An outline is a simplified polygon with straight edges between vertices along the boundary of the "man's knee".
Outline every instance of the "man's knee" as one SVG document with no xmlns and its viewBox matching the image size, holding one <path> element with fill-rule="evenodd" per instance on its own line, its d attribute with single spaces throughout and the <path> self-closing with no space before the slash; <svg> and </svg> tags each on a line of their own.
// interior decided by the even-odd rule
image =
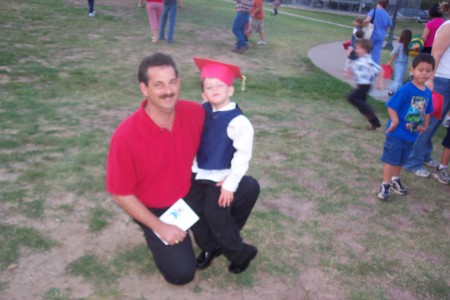
<svg viewBox="0 0 450 300">
<path fill-rule="evenodd" d="M 163 274 L 166 281 L 171 284 L 176 285 L 184 285 L 190 283 L 195 277 L 196 268 L 192 268 L 188 268 L 182 269 L 177 270 L 177 272 L 173 274 Z"/>
</svg>

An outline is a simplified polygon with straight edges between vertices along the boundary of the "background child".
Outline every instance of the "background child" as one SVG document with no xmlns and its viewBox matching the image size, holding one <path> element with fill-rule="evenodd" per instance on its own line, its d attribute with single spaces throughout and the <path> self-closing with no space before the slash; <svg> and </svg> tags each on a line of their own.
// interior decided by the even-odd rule
<svg viewBox="0 0 450 300">
<path fill-rule="evenodd" d="M 387 65 L 392 66 L 392 63 L 395 63 L 393 68 L 394 72 L 394 77 L 389 89 L 388 95 L 391 96 L 403 85 L 405 74 L 408 64 L 408 46 L 411 40 L 412 36 L 412 31 L 408 29 L 404 29 L 401 33 L 399 40 L 399 43 L 397 43 L 391 53 L 391 57 L 387 64 Z"/>
<path fill-rule="evenodd" d="M 277 15 L 278 13 L 278 9 L 280 5 L 280 1 L 278 0 L 274 0 L 273 3 L 273 13 L 270 14 L 273 15 Z"/>
<path fill-rule="evenodd" d="M 259 32 L 260 40 L 256 43 L 259 45 L 266 45 L 266 43 L 264 35 L 264 17 L 263 0 L 254 0 L 253 5 L 251 12 L 249 31 L 247 37 L 248 38 L 250 38 L 251 33 L 255 30 L 258 34 Z"/>
<path fill-rule="evenodd" d="M 378 197 L 383 200 L 390 198 L 390 187 L 396 193 L 400 195 L 404 195 L 408 192 L 401 182 L 399 177 L 403 166 L 407 160 L 412 149 L 413 145 L 419 134 L 423 132 L 427 129 L 430 115 L 433 111 L 431 90 L 425 86 L 425 82 L 431 77 L 435 64 L 434 58 L 430 54 L 422 53 L 415 57 L 412 63 L 411 72 L 413 75 L 413 79 L 398 90 L 390 99 L 386 104 L 390 119 L 387 124 L 386 137 L 383 152 L 381 159 L 384 163 L 383 174 L 383 181 L 379 189 Z"/>
<path fill-rule="evenodd" d="M 354 60 L 358 58 L 355 51 L 355 46 L 356 40 L 362 39 L 364 37 L 363 26 L 364 22 L 364 18 L 362 17 L 357 17 L 353 22 L 354 27 L 352 32 L 352 36 L 350 42 L 350 44 L 346 50 L 346 54 L 347 58 L 345 64 L 345 74 L 347 77 L 349 70 L 349 66 L 352 60 Z"/>
<path fill-rule="evenodd" d="M 241 273 L 247 268 L 250 262 L 257 254 L 257 248 L 243 242 L 239 232 L 243 225 L 232 216 L 238 203 L 233 202 L 234 194 L 242 180 L 246 180 L 244 175 L 248 169 L 252 154 L 253 139 L 254 131 L 250 122 L 243 114 L 238 105 L 229 99 L 234 94 L 233 82 L 234 78 L 244 79 L 238 67 L 206 59 L 194 58 L 196 65 L 201 72 L 203 105 L 206 113 L 200 146 L 197 156 L 198 170 L 193 183 L 206 193 L 199 205 L 207 225 L 199 222 L 192 227 L 197 245 L 206 253 L 211 250 L 208 246 L 211 234 L 219 245 L 225 256 L 232 262 L 227 269 L 233 273 Z M 205 255 L 199 255 L 200 263 L 208 260 Z M 256 197 L 259 195 L 248 195 L 248 197 Z M 198 269 L 204 268 L 201 263 Z M 217 256 L 218 250 L 214 250 Z"/>
<path fill-rule="evenodd" d="M 359 59 L 354 60 L 349 66 L 350 69 L 355 76 L 356 88 L 348 96 L 348 101 L 353 105 L 367 118 L 371 125 L 368 129 L 373 130 L 381 126 L 380 122 L 373 109 L 367 102 L 367 95 L 374 81 L 381 70 L 380 66 L 374 62 L 369 54 L 371 49 L 371 44 L 370 40 L 364 39 L 355 41 L 355 51 Z"/>
</svg>

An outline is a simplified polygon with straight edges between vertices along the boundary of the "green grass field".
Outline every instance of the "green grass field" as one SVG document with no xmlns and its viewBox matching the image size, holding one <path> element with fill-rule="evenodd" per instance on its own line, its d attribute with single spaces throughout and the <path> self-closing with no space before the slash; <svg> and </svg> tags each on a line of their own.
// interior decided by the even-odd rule
<svg viewBox="0 0 450 300">
<path fill-rule="evenodd" d="M 306 56 L 308 49 L 322 43 L 348 40 L 352 30 L 282 14 L 287 12 L 351 26 L 352 17 L 286 8 L 275 18 L 266 13 L 265 25 L 268 44 L 262 47 L 255 46 L 256 36 L 252 36 L 253 46 L 243 55 L 231 53 L 234 39 L 230 29 L 234 16 L 233 3 L 219 0 L 189 0 L 178 14 L 175 43 L 152 45 L 146 12 L 131 1 L 107 0 L 96 2 L 97 17 L 87 18 L 87 2 L 80 0 L 33 0 L 28 2 L 2 1 L 0 17 L 0 299 L 210 299 L 214 297 L 242 299 L 448 299 L 450 295 L 450 188 L 432 179 L 422 179 L 406 172 L 401 176 L 410 193 L 404 197 L 394 195 L 390 203 L 381 203 L 375 195 L 382 177 L 382 165 L 379 161 L 384 137 L 382 132 L 366 132 L 364 119 L 345 99 L 351 87 L 317 69 Z M 234 100 L 238 102 L 255 127 L 254 155 L 249 173 L 261 182 L 261 196 L 242 234 L 245 240 L 258 246 L 259 254 L 246 273 L 236 276 L 226 271 L 227 263 L 222 256 L 208 269 L 198 273 L 194 282 L 183 287 L 166 285 L 157 270 L 136 225 L 112 203 L 104 188 L 104 166 L 110 137 L 118 123 L 136 109 L 143 97 L 138 89 L 137 68 L 142 58 L 157 51 L 170 53 L 180 68 L 182 98 L 200 101 L 199 75 L 191 57 L 202 56 L 239 64 L 247 78 L 246 92 L 235 92 Z M 385 125 L 387 114 L 383 103 L 369 99 Z M 435 158 L 439 158 L 444 130 L 440 129 L 434 140 Z M 419 33 L 421 24 L 409 24 Z"/>
</svg>

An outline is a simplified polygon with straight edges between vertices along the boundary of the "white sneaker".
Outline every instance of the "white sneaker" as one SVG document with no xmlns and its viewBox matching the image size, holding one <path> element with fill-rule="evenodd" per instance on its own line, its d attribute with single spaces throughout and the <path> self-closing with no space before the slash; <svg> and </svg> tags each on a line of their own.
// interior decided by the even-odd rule
<svg viewBox="0 0 450 300">
<path fill-rule="evenodd" d="M 258 41 L 257 44 L 260 45 L 266 45 L 266 42 L 264 41 Z"/>
<path fill-rule="evenodd" d="M 434 169 L 435 169 L 440 166 L 440 163 L 432 159 L 431 160 L 425 163 L 428 166 Z"/>
<path fill-rule="evenodd" d="M 426 169 L 422 168 L 417 170 L 413 173 L 417 176 L 421 177 L 426 178 L 430 176 L 430 171 L 429 173 Z"/>
<path fill-rule="evenodd" d="M 94 17 L 95 15 L 95 9 L 93 12 L 89 13 L 89 17 Z"/>
</svg>

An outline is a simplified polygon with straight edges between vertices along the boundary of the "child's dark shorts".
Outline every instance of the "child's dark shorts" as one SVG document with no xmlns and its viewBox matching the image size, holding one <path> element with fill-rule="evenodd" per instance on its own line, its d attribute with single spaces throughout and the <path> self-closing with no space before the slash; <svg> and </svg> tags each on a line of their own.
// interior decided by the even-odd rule
<svg viewBox="0 0 450 300">
<path fill-rule="evenodd" d="M 414 142 L 410 142 L 394 137 L 390 136 L 386 136 L 386 139 L 384 145 L 383 153 L 381 157 L 381 161 L 394 166 L 403 166 L 406 162 L 413 148 Z"/>
<path fill-rule="evenodd" d="M 450 149 L 450 125 L 447 129 L 447 133 L 442 142 L 442 146 L 444 146 L 446 148 Z"/>
</svg>

